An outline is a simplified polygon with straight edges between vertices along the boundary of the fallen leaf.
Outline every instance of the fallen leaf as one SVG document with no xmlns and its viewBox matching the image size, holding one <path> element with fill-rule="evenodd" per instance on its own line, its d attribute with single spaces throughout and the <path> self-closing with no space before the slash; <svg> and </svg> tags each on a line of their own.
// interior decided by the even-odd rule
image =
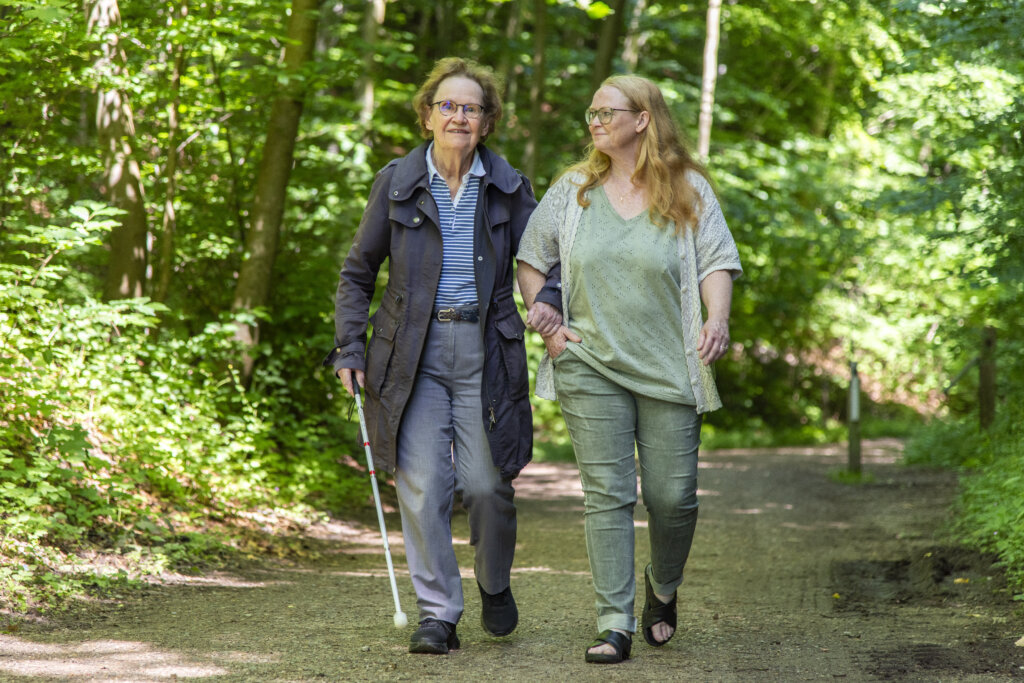
<svg viewBox="0 0 1024 683">
<path fill-rule="evenodd" d="M 1022 637 L 1014 643 L 1016 644 L 1015 645 L 1019 647 L 1024 647 L 1024 637 Z"/>
<path fill-rule="evenodd" d="M 954 579 L 954 584 L 966 584 L 970 582 L 970 579 L 965 577 L 959 577 Z"/>
</svg>

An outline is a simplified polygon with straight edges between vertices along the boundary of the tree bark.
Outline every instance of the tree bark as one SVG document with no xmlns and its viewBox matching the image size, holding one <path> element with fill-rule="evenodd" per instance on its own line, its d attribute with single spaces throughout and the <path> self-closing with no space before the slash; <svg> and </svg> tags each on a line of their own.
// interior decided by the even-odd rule
<svg viewBox="0 0 1024 683">
<path fill-rule="evenodd" d="M 254 312 L 269 304 L 272 278 L 287 191 L 306 88 L 305 80 L 301 72 L 312 56 L 316 37 L 319 0 L 292 0 L 287 32 L 288 41 L 284 53 L 284 73 L 288 80 L 283 92 L 273 102 L 266 138 L 256 180 L 254 201 L 245 241 L 245 251 L 235 291 L 233 310 L 237 312 Z M 252 350 L 259 341 L 259 325 L 240 322 L 236 325 L 235 337 L 243 344 L 242 381 L 247 387 L 252 376 L 253 362 Z"/>
<path fill-rule="evenodd" d="M 625 26 L 624 15 L 625 17 L 626 0 L 612 0 L 610 4 L 613 13 L 605 17 L 601 25 L 601 29 L 592 77 L 592 91 L 596 91 L 599 86 L 612 72 L 613 59 L 617 51 Z"/>
<path fill-rule="evenodd" d="M 110 203 L 126 212 L 110 234 L 110 255 L 104 293 L 106 300 L 140 297 L 144 294 L 147 264 L 147 226 L 141 172 L 133 147 L 135 131 L 132 109 L 127 94 L 116 88 L 99 90 L 97 94 L 96 121 L 98 138 L 104 157 L 104 176 L 102 180 L 102 191 Z M 87 6 L 87 24 L 89 33 L 102 37 L 97 72 L 112 79 L 125 76 L 124 55 L 120 48 L 118 31 L 121 21 L 117 0 L 96 0 Z"/>
<path fill-rule="evenodd" d="M 702 89 L 700 105 L 698 147 L 698 157 L 705 162 L 709 156 L 713 106 L 718 67 L 717 55 L 719 38 L 720 24 L 721 0 L 709 0 L 706 25 L 706 39 L 703 60 L 703 68 Z"/>
<path fill-rule="evenodd" d="M 530 103 L 530 134 L 525 145 L 523 164 L 527 177 L 535 180 L 537 163 L 537 136 L 544 126 L 542 102 L 544 95 L 545 69 L 545 55 L 547 31 L 547 5 L 546 0 L 534 0 L 533 6 L 534 12 L 534 52 L 532 58 L 532 73 L 529 97 Z"/>
</svg>

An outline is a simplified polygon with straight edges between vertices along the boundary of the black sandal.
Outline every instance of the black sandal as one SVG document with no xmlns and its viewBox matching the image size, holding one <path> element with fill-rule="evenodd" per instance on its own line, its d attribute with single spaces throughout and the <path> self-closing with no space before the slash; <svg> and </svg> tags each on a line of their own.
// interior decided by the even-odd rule
<svg viewBox="0 0 1024 683">
<path fill-rule="evenodd" d="M 632 640 L 630 636 L 611 629 L 607 629 L 598 634 L 597 638 L 588 646 L 585 655 L 585 662 L 590 663 L 619 663 L 630 657 Z M 591 649 L 605 644 L 611 645 L 616 650 L 614 654 L 598 653 L 590 653 Z"/>
<path fill-rule="evenodd" d="M 642 616 L 642 623 L 644 639 L 650 646 L 659 647 L 665 645 L 674 635 L 677 625 L 676 595 L 674 592 L 672 599 L 667 603 L 662 603 L 655 594 L 651 585 L 648 573 L 650 566 L 644 571 L 646 592 L 646 600 Z M 653 635 L 652 628 L 659 623 L 664 623 L 673 628 L 673 635 L 663 641 L 656 640 Z"/>
</svg>

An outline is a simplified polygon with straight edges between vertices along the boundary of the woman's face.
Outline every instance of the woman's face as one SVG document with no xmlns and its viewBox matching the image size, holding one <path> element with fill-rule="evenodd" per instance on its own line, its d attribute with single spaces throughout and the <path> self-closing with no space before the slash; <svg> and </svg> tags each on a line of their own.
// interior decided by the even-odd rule
<svg viewBox="0 0 1024 683">
<path fill-rule="evenodd" d="M 646 125 L 646 113 L 633 111 L 633 106 L 622 92 L 612 86 L 603 86 L 593 96 L 590 109 L 599 112 L 606 109 L 612 110 L 612 119 L 607 123 L 602 123 L 600 116 L 594 116 L 590 122 L 589 127 L 595 149 L 608 154 L 626 149 L 635 144 Z"/>
<path fill-rule="evenodd" d="M 439 105 L 433 105 L 426 120 L 426 128 L 433 133 L 435 149 L 442 152 L 457 152 L 464 155 L 472 153 L 483 135 L 487 133 L 486 113 L 475 119 L 466 116 L 464 108 L 460 105 L 475 105 L 479 110 L 484 105 L 484 94 L 480 85 L 474 80 L 464 76 L 451 76 L 441 82 L 433 98 L 434 102 L 449 101 L 458 105 L 452 115 L 443 115 Z"/>
</svg>

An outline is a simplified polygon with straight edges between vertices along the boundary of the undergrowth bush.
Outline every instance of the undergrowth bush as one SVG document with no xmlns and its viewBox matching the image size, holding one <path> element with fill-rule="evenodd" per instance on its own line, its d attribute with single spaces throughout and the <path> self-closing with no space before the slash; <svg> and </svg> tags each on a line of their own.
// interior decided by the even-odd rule
<svg viewBox="0 0 1024 683">
<path fill-rule="evenodd" d="M 976 417 L 947 422 L 936 422 L 924 428 L 907 443 L 906 459 L 909 464 L 927 464 L 957 468 L 960 472 L 960 489 L 953 531 L 962 542 L 977 549 L 994 553 L 998 556 L 1017 600 L 1024 600 L 1024 497 L 1020 494 L 1024 486 L 1024 395 L 1018 389 L 1001 403 L 994 424 L 987 430 L 980 429 Z"/>
<path fill-rule="evenodd" d="M 170 314 L 165 307 L 144 299 L 103 303 L 77 291 L 66 264 L 70 256 L 93 247 L 114 223 L 115 211 L 97 203 L 72 206 L 70 214 L 46 227 L 8 225 L 0 269 L 0 604 L 18 611 L 55 605 L 84 590 L 108 587 L 137 574 L 217 562 L 234 552 L 254 552 L 273 530 L 308 523 L 325 507 L 342 506 L 366 486 L 338 464 L 337 446 L 320 416 L 304 417 L 269 392 L 243 391 L 231 366 L 238 354 L 229 320 L 209 323 L 201 333 L 179 338 L 162 331 L 161 318 Z M 104 572 L 89 564 L 88 552 L 108 553 Z M 330 431 L 344 430 L 340 420 Z M 308 503 L 318 495 L 317 509 Z"/>
</svg>

